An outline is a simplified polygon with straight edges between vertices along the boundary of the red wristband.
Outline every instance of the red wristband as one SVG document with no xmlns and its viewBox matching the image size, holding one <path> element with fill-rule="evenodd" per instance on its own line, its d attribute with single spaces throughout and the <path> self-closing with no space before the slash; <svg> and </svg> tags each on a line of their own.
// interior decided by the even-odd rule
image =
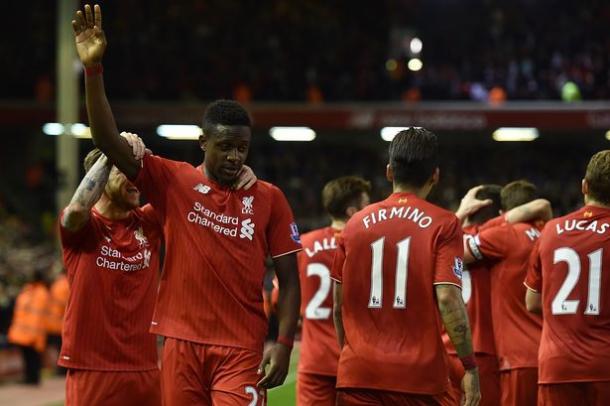
<svg viewBox="0 0 610 406">
<path fill-rule="evenodd" d="M 464 370 L 470 370 L 476 368 L 477 366 L 476 360 L 474 355 L 472 353 L 471 355 L 460 358 L 460 360 L 464 368 Z"/>
<path fill-rule="evenodd" d="M 292 349 L 293 347 L 294 338 L 290 338 L 285 336 L 279 336 L 276 341 L 278 343 L 284 345 L 289 348 Z"/>
<path fill-rule="evenodd" d="M 92 76 L 99 75 L 103 73 L 103 65 L 98 63 L 94 65 L 87 67 L 84 68 L 85 76 Z"/>
</svg>

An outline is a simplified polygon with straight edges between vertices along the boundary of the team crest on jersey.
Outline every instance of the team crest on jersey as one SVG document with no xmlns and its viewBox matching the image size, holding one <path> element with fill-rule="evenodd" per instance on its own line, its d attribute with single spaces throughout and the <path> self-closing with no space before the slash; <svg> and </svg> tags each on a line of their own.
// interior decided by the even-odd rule
<svg viewBox="0 0 610 406">
<path fill-rule="evenodd" d="M 201 183 L 198 183 L 193 189 L 198 192 L 205 195 L 209 193 L 211 189 L 210 187 Z"/>
<path fill-rule="evenodd" d="M 292 239 L 294 242 L 299 244 L 301 243 L 299 231 L 297 226 L 294 222 L 290 224 L 290 235 Z"/>
<path fill-rule="evenodd" d="M 242 202 L 243 207 L 242 208 L 242 214 L 247 214 L 252 215 L 254 214 L 253 207 L 254 196 L 245 196 L 247 197 L 243 197 Z"/>
<path fill-rule="evenodd" d="M 149 244 L 147 239 L 145 235 L 144 234 L 143 229 L 141 226 L 136 230 L 134 231 L 134 235 L 139 244 L 139 247 L 147 247 Z"/>
<path fill-rule="evenodd" d="M 463 272 L 464 268 L 463 260 L 459 257 L 455 257 L 454 262 L 453 271 L 456 276 L 460 279 L 462 279 Z"/>
</svg>

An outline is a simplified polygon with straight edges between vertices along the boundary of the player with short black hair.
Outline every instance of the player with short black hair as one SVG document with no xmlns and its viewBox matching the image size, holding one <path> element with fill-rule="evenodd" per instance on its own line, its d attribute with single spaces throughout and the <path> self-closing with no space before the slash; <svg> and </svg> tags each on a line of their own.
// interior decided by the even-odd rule
<svg viewBox="0 0 610 406">
<path fill-rule="evenodd" d="M 461 285 L 463 246 L 461 224 L 454 214 L 431 204 L 425 200 L 439 178 L 437 137 L 425 128 L 412 128 L 398 133 L 390 145 L 387 177 L 393 184 L 393 194 L 384 201 L 370 205 L 352 216 L 339 239 L 331 274 L 337 282 L 334 309 L 335 323 L 341 350 L 337 375 L 337 405 L 404 404 L 436 404 L 448 400 L 447 355 L 442 343 L 440 326 L 442 322 L 467 370 L 463 382 L 466 393 L 466 405 L 477 405 L 480 397 L 478 373 L 474 358 L 469 324 L 460 289 Z"/>
<path fill-rule="evenodd" d="M 296 264 L 296 252 L 301 250 L 298 231 L 289 205 L 283 193 L 274 185 L 259 180 L 249 191 L 233 189 L 247 157 L 251 139 L 251 124 L 245 109 L 235 102 L 219 101 L 210 105 L 204 116 L 203 131 L 198 143 L 204 152 L 204 163 L 199 167 L 146 154 L 141 162 L 134 160 L 124 140 L 120 137 L 105 93 L 101 63 L 106 47 L 106 39 L 101 27 L 101 7 L 85 5 L 84 13 L 78 10 L 73 23 L 78 54 L 85 68 L 85 86 L 88 116 L 94 143 L 142 190 L 162 221 L 167 252 L 156 306 L 150 331 L 165 337 L 161 378 L 163 403 L 167 405 L 208 405 L 263 404 L 267 388 L 280 385 L 286 377 L 300 306 L 299 279 Z M 262 354 L 267 324 L 260 292 L 265 271 L 264 260 L 272 256 L 280 287 L 278 306 L 279 332 L 278 342 Z"/>
</svg>

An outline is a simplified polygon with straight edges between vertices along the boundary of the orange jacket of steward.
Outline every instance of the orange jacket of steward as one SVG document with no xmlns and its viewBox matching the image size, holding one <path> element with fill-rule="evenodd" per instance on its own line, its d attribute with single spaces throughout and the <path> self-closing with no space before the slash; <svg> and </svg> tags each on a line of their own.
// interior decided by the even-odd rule
<svg viewBox="0 0 610 406">
<path fill-rule="evenodd" d="M 48 310 L 47 331 L 50 334 L 57 335 L 61 335 L 63 324 L 64 315 L 69 295 L 69 284 L 66 275 L 62 274 L 53 283 L 50 290 L 50 297 Z"/>
<path fill-rule="evenodd" d="M 48 290 L 44 284 L 36 282 L 26 284 L 23 288 L 17 298 L 12 322 L 8 334 L 8 341 L 14 344 L 33 347 L 40 352 L 44 350 L 46 343 L 46 326 L 48 314 L 49 297 L 50 297 Z"/>
</svg>

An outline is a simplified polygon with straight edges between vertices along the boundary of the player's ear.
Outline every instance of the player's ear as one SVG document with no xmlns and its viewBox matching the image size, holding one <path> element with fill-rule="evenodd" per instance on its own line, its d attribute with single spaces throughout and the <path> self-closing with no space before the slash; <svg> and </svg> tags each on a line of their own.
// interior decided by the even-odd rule
<svg viewBox="0 0 610 406">
<path fill-rule="evenodd" d="M 202 133 L 199 137 L 199 143 L 201 150 L 205 152 L 207 149 L 208 136 L 204 133 Z"/>
<path fill-rule="evenodd" d="M 588 192 L 589 187 L 588 183 L 586 179 L 582 179 L 581 186 L 581 190 L 583 195 L 585 195 L 585 196 L 589 194 L 589 190 Z"/>
<path fill-rule="evenodd" d="M 393 171 L 390 165 L 391 164 L 387 164 L 386 169 L 386 178 L 389 182 L 393 182 L 394 178 Z"/>
<path fill-rule="evenodd" d="M 440 179 L 440 168 L 437 167 L 434 172 L 431 179 L 432 185 L 437 185 Z"/>
<path fill-rule="evenodd" d="M 358 212 L 358 208 L 353 206 L 349 206 L 345 211 L 345 216 L 346 214 L 347 219 L 351 218 L 354 214 Z"/>
</svg>

